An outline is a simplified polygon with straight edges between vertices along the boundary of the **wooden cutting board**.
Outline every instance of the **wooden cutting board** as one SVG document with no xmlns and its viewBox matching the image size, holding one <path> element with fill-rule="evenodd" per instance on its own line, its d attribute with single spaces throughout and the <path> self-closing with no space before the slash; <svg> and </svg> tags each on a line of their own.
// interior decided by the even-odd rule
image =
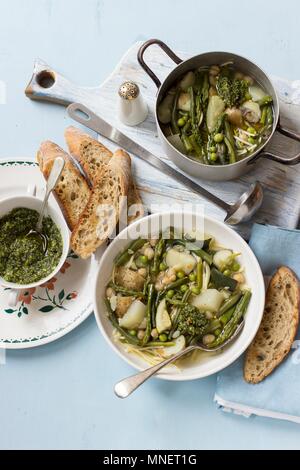
<svg viewBox="0 0 300 470">
<path fill-rule="evenodd" d="M 33 76 L 26 90 L 26 95 L 33 99 L 56 102 L 66 105 L 72 102 L 79 102 L 84 104 L 121 131 L 159 157 L 173 165 L 164 154 L 157 135 L 154 114 L 154 106 L 157 90 L 154 84 L 141 68 L 136 59 L 141 42 L 137 42 L 127 51 L 111 75 L 98 87 L 81 87 L 71 82 L 40 60 L 35 63 Z M 241 225 L 235 228 L 247 239 L 253 222 L 265 223 L 290 228 L 297 228 L 300 205 L 300 165 L 290 167 L 266 160 L 262 160 L 248 174 L 236 180 L 228 182 L 210 182 L 199 180 L 199 183 L 222 199 L 229 203 L 235 201 L 242 192 L 246 190 L 250 183 L 260 181 L 264 188 L 264 201 L 262 207 L 250 223 Z M 149 209 L 152 203 L 158 208 L 165 204 L 199 203 L 203 202 L 206 213 L 220 220 L 224 220 L 224 213 L 213 205 L 183 186 L 136 158 L 133 158 L 134 173 L 145 204 Z M 137 127 L 128 127 L 119 122 L 117 117 L 118 89 L 121 83 L 128 79 L 137 82 L 149 106 L 149 117 Z M 281 121 L 283 125 L 299 132 L 300 128 L 300 83 L 272 77 L 280 99 Z M 160 78 L 164 79 L 174 66 L 158 47 L 154 46 L 145 53 L 147 62 Z M 300 144 L 280 135 L 275 135 L 268 148 L 284 156 L 293 155 L 300 151 Z M 116 148 L 113 144 L 100 136 L 100 140 L 112 149 Z M 190 55 L 178 52 L 179 57 L 186 59 Z"/>
</svg>

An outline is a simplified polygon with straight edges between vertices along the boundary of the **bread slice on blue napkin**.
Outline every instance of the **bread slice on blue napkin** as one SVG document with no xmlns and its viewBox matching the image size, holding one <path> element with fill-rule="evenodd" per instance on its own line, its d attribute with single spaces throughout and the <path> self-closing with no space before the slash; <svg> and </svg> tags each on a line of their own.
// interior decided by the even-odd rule
<svg viewBox="0 0 300 470">
<path fill-rule="evenodd" d="M 279 366 L 263 380 L 255 385 L 245 381 L 243 375 L 245 357 L 241 357 L 230 366 L 219 373 L 217 377 L 217 386 L 214 398 L 219 408 L 227 412 L 231 412 L 248 417 L 252 415 L 261 416 L 291 421 L 300 424 L 300 329 L 299 327 L 291 349 Z M 268 276 L 273 276 L 280 266 L 287 266 L 300 278 L 300 230 L 276 227 L 268 225 L 254 224 L 249 244 L 257 258 L 264 274 Z"/>
<path fill-rule="evenodd" d="M 266 297 L 266 301 L 263 318 L 259 329 L 252 343 L 248 349 L 246 354 L 244 366 L 244 377 L 247 382 L 254 384 L 259 383 L 271 373 L 284 359 L 290 351 L 297 332 L 299 320 L 300 295 L 299 282 L 297 277 L 292 270 L 285 266 L 281 266 L 276 272 L 272 278 L 268 287 Z"/>
</svg>

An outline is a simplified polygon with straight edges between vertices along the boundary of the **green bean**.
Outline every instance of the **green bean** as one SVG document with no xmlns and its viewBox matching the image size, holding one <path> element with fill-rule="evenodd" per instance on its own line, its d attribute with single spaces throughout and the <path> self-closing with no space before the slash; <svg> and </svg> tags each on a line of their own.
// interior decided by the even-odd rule
<svg viewBox="0 0 300 470">
<path fill-rule="evenodd" d="M 202 289 L 203 283 L 203 264 L 202 259 L 200 259 L 197 264 L 197 287 L 200 289 Z"/>
<path fill-rule="evenodd" d="M 189 137 L 184 133 L 183 132 L 181 138 L 185 147 L 187 151 L 187 152 L 191 152 L 193 150 L 193 146 L 191 142 L 190 141 Z"/>
<path fill-rule="evenodd" d="M 182 306 L 177 307 L 177 311 L 173 320 L 172 321 L 172 327 L 168 336 L 169 341 L 172 337 L 174 333 L 176 330 L 179 318 L 180 313 Z M 190 295 L 190 290 L 188 289 L 184 294 L 182 299 L 182 303 L 185 304 L 186 304 L 188 299 Z"/>
<path fill-rule="evenodd" d="M 201 93 L 201 100 L 204 108 L 206 108 L 209 96 L 209 84 L 208 73 L 205 73 L 203 77 L 203 81 Z"/>
<path fill-rule="evenodd" d="M 110 303 L 108 299 L 105 299 L 105 302 L 108 312 L 107 311 L 108 317 L 112 324 L 121 335 L 125 338 L 128 343 L 135 345 L 141 345 L 141 344 L 138 338 L 134 336 L 130 335 L 130 333 L 126 331 L 121 327 L 120 326 L 115 314 L 114 313 L 111 308 L 111 307 Z"/>
<path fill-rule="evenodd" d="M 116 292 L 118 292 L 124 295 L 136 297 L 144 297 L 144 293 L 141 291 L 136 291 L 129 289 L 126 288 L 122 286 L 120 286 L 116 284 L 111 281 L 108 285 L 110 287 Z"/>
<path fill-rule="evenodd" d="M 195 134 L 192 134 L 189 138 L 190 144 L 192 145 L 193 149 L 198 157 L 202 157 L 202 149 L 200 145 L 198 143 Z"/>
<path fill-rule="evenodd" d="M 153 284 L 149 284 L 148 291 L 147 309 L 146 314 L 146 325 L 145 334 L 142 340 L 142 346 L 145 346 L 148 342 L 151 336 L 152 326 L 152 309 L 154 296 L 155 292 Z"/>
<path fill-rule="evenodd" d="M 116 267 L 121 266 L 125 264 L 130 260 L 131 256 L 147 242 L 147 240 L 139 238 L 139 239 L 133 241 L 124 252 L 121 253 L 115 258 L 114 263 Z"/>
<path fill-rule="evenodd" d="M 264 127 L 265 126 L 267 118 L 267 106 L 264 106 L 262 109 L 262 110 L 260 121 L 260 125 L 261 123 Z"/>
<path fill-rule="evenodd" d="M 232 130 L 231 126 L 227 118 L 226 117 L 224 125 L 225 127 L 225 135 L 233 148 L 235 144 Z"/>
<path fill-rule="evenodd" d="M 173 103 L 171 117 L 171 125 L 173 134 L 179 134 L 180 131 L 179 128 L 177 121 L 177 107 L 180 90 L 178 89 L 176 92 Z"/>
<path fill-rule="evenodd" d="M 224 141 L 228 150 L 229 158 L 229 163 L 231 164 L 236 162 L 236 157 L 234 148 L 231 144 L 231 143 L 227 137 L 225 135 Z"/>
<path fill-rule="evenodd" d="M 191 123 L 193 128 L 195 128 L 196 124 L 195 106 L 195 104 L 194 91 L 192 86 L 191 85 L 188 89 L 188 90 L 190 97 L 190 107 Z"/>
<path fill-rule="evenodd" d="M 251 292 L 246 290 L 244 294 L 241 298 L 236 306 L 232 316 L 228 322 L 224 327 L 220 334 L 213 342 L 209 344 L 209 347 L 212 348 L 220 345 L 230 338 L 238 326 L 239 322 L 245 313 L 247 309 L 251 296 Z"/>
<path fill-rule="evenodd" d="M 182 133 L 186 134 L 190 129 L 191 125 L 191 119 L 188 119 L 185 125 L 182 129 Z"/>
<path fill-rule="evenodd" d="M 156 242 L 154 253 L 153 263 L 151 268 L 151 272 L 154 274 L 156 274 L 158 273 L 162 255 L 165 247 L 165 240 L 162 238 L 161 237 L 157 243 Z"/>
<path fill-rule="evenodd" d="M 232 316 L 235 310 L 235 306 L 232 307 L 219 317 L 219 319 L 223 326 L 225 326 L 228 322 Z"/>
<path fill-rule="evenodd" d="M 195 250 L 189 250 L 191 251 L 201 258 L 201 259 L 205 261 L 210 265 L 211 265 L 213 261 L 213 257 L 208 253 L 202 249 L 199 249 Z"/>
<path fill-rule="evenodd" d="M 205 331 L 205 335 L 207 333 L 215 332 L 214 331 L 222 327 L 222 325 L 219 319 L 212 319 L 209 324 Z"/>
<path fill-rule="evenodd" d="M 163 342 L 157 341 L 149 341 L 146 346 L 161 347 L 168 347 L 173 346 L 176 344 L 173 342 L 167 341 Z"/>
<path fill-rule="evenodd" d="M 260 107 L 266 105 L 271 104 L 273 102 L 273 98 L 271 96 L 267 95 L 265 96 L 259 100 L 258 100 L 257 104 L 258 103 Z"/>
<path fill-rule="evenodd" d="M 273 111 L 271 106 L 268 106 L 267 109 L 267 124 L 269 125 L 273 124 Z"/>
<path fill-rule="evenodd" d="M 185 278 L 178 279 L 175 281 L 171 283 L 165 287 L 163 293 L 164 291 L 173 290 L 183 285 L 188 283 L 189 282 L 189 278 L 187 277 L 183 277 Z"/>
<path fill-rule="evenodd" d="M 179 306 L 183 306 L 187 305 L 187 303 L 182 301 L 183 300 L 173 299 L 169 299 L 166 295 L 166 299 L 167 303 L 171 304 L 172 305 Z"/>
<path fill-rule="evenodd" d="M 226 300 L 219 310 L 219 311 L 217 316 L 220 317 L 221 316 L 237 303 L 240 298 L 241 298 L 242 294 L 240 292 L 238 293 L 233 295 Z"/>
</svg>

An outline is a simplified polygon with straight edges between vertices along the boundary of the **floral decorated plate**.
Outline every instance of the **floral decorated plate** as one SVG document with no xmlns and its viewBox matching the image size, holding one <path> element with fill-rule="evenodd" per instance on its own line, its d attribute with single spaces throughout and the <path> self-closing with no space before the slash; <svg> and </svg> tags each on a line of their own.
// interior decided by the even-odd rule
<svg viewBox="0 0 300 470">
<path fill-rule="evenodd" d="M 16 307 L 9 307 L 8 302 L 9 290 L 0 285 L 0 348 L 18 349 L 38 346 L 56 340 L 72 330 L 88 317 L 93 310 L 90 292 L 91 279 L 94 263 L 89 260 L 81 260 L 75 254 L 71 252 L 59 273 L 49 281 L 40 287 L 21 292 Z M 16 160 L 0 161 L 0 199 L 12 195 L 25 194 L 29 184 L 37 187 L 37 196 L 41 198 L 45 185 L 44 180 L 35 162 L 20 158 Z M 50 204 L 56 204 L 55 199 L 51 196 Z"/>
</svg>

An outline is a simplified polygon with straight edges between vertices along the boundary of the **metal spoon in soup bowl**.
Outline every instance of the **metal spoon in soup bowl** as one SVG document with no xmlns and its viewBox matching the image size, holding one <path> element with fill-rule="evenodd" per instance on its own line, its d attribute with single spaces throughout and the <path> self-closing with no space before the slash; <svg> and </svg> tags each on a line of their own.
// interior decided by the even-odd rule
<svg viewBox="0 0 300 470">
<path fill-rule="evenodd" d="M 194 344 L 187 347 L 183 350 L 156 365 L 124 379 L 119 382 L 115 385 L 114 390 L 115 394 L 120 398 L 126 398 L 147 380 L 157 373 L 160 370 L 167 365 L 177 360 L 183 356 L 195 350 L 198 350 L 211 353 L 219 351 L 233 342 L 243 329 L 245 323 L 243 319 L 239 324 L 232 336 L 225 341 L 220 345 L 210 348 L 201 343 Z"/>
<path fill-rule="evenodd" d="M 46 184 L 46 190 L 43 202 L 41 207 L 39 216 L 38 221 L 35 228 L 31 229 L 26 236 L 35 237 L 39 239 L 44 253 L 46 253 L 48 245 L 48 239 L 45 233 L 43 233 L 42 228 L 44 215 L 48 200 L 51 193 L 55 187 L 59 179 L 64 168 L 65 162 L 63 157 L 57 157 L 54 161 L 49 177 Z"/>
</svg>

